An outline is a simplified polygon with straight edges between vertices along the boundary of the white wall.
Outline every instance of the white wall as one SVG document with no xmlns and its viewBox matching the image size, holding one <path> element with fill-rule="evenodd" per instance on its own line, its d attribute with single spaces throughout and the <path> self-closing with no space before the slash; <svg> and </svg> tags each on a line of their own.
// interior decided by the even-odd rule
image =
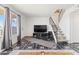
<svg viewBox="0 0 79 59">
<path fill-rule="evenodd" d="M 34 31 L 34 25 L 49 25 L 47 26 L 48 30 L 51 30 L 49 23 L 49 17 L 25 17 L 27 18 L 23 18 L 22 23 L 22 37 L 25 36 L 32 36 Z"/>
<path fill-rule="evenodd" d="M 27 21 L 26 17 L 22 16 L 21 17 L 21 38 L 25 36 L 26 34 L 26 28 L 27 30 L 26 25 L 27 22 L 26 19 Z"/>
<path fill-rule="evenodd" d="M 74 29 L 73 27 L 71 28 L 70 23 L 72 19 L 70 19 L 74 16 L 71 17 L 71 13 L 76 10 L 79 9 L 77 6 L 78 5 L 75 5 L 73 6 L 65 11 L 65 12 L 61 20 L 59 25 L 61 29 L 65 35 L 67 40 L 68 40 L 69 43 L 75 42 L 76 40 L 72 37 L 75 37 L 73 34 L 73 36 L 71 35 L 72 33 L 71 34 L 71 29 Z M 73 33 L 74 34 L 74 32 L 72 30 Z M 73 24 L 75 23 L 71 23 Z M 78 39 L 77 42 L 78 41 L 79 41 Z M 77 25 L 78 25 L 78 24 L 77 23 Z M 74 25 L 74 26 L 75 26 L 76 25 Z M 74 41 L 74 40 L 75 40 L 75 41 Z"/>
<path fill-rule="evenodd" d="M 70 25 L 71 31 L 71 43 L 75 43 L 75 42 L 79 43 L 79 11 L 76 11 L 71 13 L 70 21 L 71 27 Z"/>
</svg>

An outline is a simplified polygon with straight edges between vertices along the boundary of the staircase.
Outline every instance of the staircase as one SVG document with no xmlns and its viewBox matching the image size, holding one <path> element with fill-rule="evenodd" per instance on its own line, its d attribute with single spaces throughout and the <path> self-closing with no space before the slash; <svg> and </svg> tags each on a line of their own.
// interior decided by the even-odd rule
<svg viewBox="0 0 79 59">
<path fill-rule="evenodd" d="M 63 44 L 67 43 L 67 41 L 65 35 L 64 36 L 63 32 L 59 26 L 55 24 L 52 18 L 50 16 L 49 21 L 49 22 L 51 26 L 53 31 L 52 30 L 54 38 L 56 44 L 59 45 L 57 44 L 62 45 L 64 45 L 59 43 L 65 43 Z"/>
</svg>

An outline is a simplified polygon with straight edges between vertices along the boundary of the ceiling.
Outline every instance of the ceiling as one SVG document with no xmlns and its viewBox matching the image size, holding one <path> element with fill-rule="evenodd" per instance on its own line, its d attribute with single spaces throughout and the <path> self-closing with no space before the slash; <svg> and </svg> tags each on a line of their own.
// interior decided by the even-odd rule
<svg viewBox="0 0 79 59">
<path fill-rule="evenodd" d="M 11 4 L 10 7 L 11 7 L 22 14 L 26 16 L 51 16 L 53 12 L 57 9 L 61 9 L 61 8 L 65 10 L 69 8 L 75 4 Z"/>
</svg>

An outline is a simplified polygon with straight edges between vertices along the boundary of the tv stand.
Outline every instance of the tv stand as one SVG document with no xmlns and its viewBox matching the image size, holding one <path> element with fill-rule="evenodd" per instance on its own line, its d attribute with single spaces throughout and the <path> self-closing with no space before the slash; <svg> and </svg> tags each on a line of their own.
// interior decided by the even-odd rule
<svg viewBox="0 0 79 59">
<path fill-rule="evenodd" d="M 47 31 L 49 32 L 34 32 L 33 35 L 34 38 L 41 39 L 49 41 L 55 40 L 54 39 L 53 35 L 51 31 Z"/>
<path fill-rule="evenodd" d="M 48 33 L 46 32 L 34 32 L 33 35 L 34 38 L 42 39 L 47 40 L 48 38 Z"/>
</svg>

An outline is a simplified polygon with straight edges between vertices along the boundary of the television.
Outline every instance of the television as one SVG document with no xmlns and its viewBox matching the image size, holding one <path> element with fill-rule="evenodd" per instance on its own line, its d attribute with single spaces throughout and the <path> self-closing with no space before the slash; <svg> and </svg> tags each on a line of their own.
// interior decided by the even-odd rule
<svg viewBox="0 0 79 59">
<path fill-rule="evenodd" d="M 47 25 L 34 25 L 34 32 L 47 32 Z"/>
</svg>

